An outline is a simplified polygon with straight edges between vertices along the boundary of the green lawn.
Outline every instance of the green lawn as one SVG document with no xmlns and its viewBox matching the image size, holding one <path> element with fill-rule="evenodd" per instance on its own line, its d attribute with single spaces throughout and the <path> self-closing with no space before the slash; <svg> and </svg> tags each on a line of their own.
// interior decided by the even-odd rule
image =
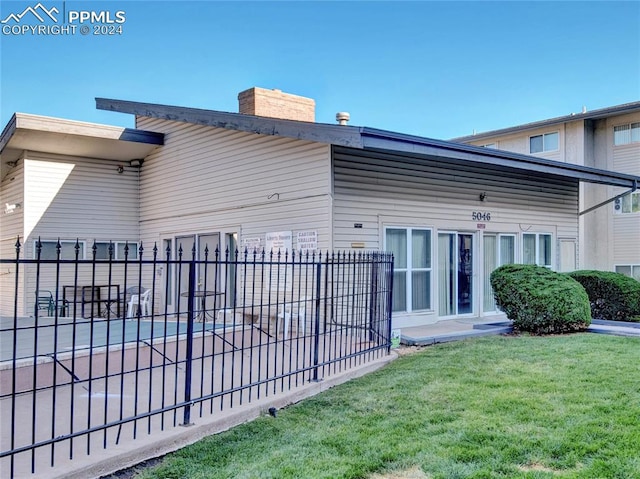
<svg viewBox="0 0 640 479">
<path fill-rule="evenodd" d="M 277 418 L 267 416 L 202 441 L 165 458 L 160 465 L 135 477 L 167 479 L 188 478 L 367 478 L 378 472 L 383 477 L 470 478 L 640 478 L 640 343 L 639 339 L 591 334 L 546 337 L 492 337 L 435 346 L 402 357 L 380 371 L 338 387 L 278 412 Z M 417 476 L 401 476 L 401 471 L 423 472 Z"/>
</svg>

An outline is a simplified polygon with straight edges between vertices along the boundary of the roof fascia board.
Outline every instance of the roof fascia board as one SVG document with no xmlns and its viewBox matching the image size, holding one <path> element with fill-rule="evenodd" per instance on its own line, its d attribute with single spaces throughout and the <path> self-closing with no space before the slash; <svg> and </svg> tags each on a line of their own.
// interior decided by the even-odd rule
<svg viewBox="0 0 640 479">
<path fill-rule="evenodd" d="M 631 188 L 640 178 L 636 176 L 543 159 L 530 156 L 447 141 L 437 140 L 372 128 L 322 124 L 270 118 L 207 110 L 100 98 L 96 98 L 96 105 L 98 109 L 106 110 L 174 121 L 184 122 L 267 135 L 280 136 L 353 148 L 402 152 L 419 157 L 444 158 L 454 161 L 466 161 L 496 165 L 527 171 L 563 176 L 581 181 Z"/>
<path fill-rule="evenodd" d="M 0 152 L 4 151 L 14 134 L 19 130 L 85 137 L 158 145 L 164 145 L 164 134 L 162 133 L 101 124 L 81 122 L 58 118 L 20 113 L 14 113 L 11 119 L 0 136 Z"/>
<path fill-rule="evenodd" d="M 496 165 L 534 172 L 568 177 L 586 182 L 631 188 L 640 178 L 636 176 L 554 161 L 516 154 L 500 150 L 492 150 L 484 148 L 392 133 L 363 127 L 363 141 L 365 149 L 374 149 L 390 151 L 401 151 L 414 155 L 433 157 L 442 157 L 453 160 Z"/>
<path fill-rule="evenodd" d="M 485 139 L 493 137 L 551 126 L 558 124 L 583 120 L 592 120 L 604 118 L 616 115 L 621 115 L 640 111 L 640 102 L 633 102 L 612 107 L 604 108 L 584 113 L 577 113 L 549 119 L 528 123 L 500 129 L 477 133 L 477 134 L 458 137 L 451 139 L 451 141 L 458 142 L 466 142 Z"/>
<path fill-rule="evenodd" d="M 3 130 L 0 136 L 0 153 L 3 152 L 6 146 L 12 137 L 15 132 L 16 128 L 16 114 L 14 113 L 9 121 Z"/>
<path fill-rule="evenodd" d="M 202 125 L 265 135 L 280 136 L 309 141 L 361 148 L 360 128 L 351 126 L 333 125 L 271 118 L 217 111 L 119 100 L 100 98 L 96 98 L 96 107 L 103 110 L 134 114 L 134 115 Z"/>
</svg>

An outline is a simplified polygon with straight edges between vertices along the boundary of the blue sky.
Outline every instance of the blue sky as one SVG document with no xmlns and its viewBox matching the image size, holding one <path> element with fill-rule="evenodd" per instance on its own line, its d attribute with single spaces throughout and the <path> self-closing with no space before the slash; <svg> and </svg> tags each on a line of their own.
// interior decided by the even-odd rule
<svg viewBox="0 0 640 479">
<path fill-rule="evenodd" d="M 253 86 L 274 88 L 316 99 L 316 121 L 334 124 L 336 111 L 350 111 L 351 123 L 443 139 L 579 112 L 583 106 L 594 109 L 640 100 L 640 2 L 482 2 L 356 2 L 334 1 L 323 2 L 111 1 L 41 1 L 44 7 L 65 11 L 126 12 L 121 35 L 0 35 L 0 121 L 3 127 L 15 111 L 133 127 L 132 116 L 95 110 L 95 96 L 236 112 L 238 92 Z M 0 2 L 1 20 L 39 2 L 10 2 Z"/>
</svg>

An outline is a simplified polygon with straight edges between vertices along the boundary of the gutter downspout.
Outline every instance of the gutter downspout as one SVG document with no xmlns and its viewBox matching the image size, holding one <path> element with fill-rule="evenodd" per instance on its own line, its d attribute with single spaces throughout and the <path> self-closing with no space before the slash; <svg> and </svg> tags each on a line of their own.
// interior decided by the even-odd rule
<svg viewBox="0 0 640 479">
<path fill-rule="evenodd" d="M 638 181 L 634 180 L 632 189 L 626 192 L 620 194 L 616 196 L 598 204 L 587 209 L 581 212 L 579 212 L 579 216 L 581 216 L 592 211 L 612 202 L 622 197 L 632 193 L 638 190 Z"/>
</svg>

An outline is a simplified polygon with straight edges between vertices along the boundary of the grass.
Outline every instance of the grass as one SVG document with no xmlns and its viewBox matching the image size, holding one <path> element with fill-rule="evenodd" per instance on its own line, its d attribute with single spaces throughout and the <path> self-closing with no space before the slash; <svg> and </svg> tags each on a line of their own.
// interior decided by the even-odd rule
<svg viewBox="0 0 640 479">
<path fill-rule="evenodd" d="M 590 334 L 547 337 L 511 336 L 486 338 L 429 347 L 411 355 L 403 356 L 382 370 L 333 389 L 278 412 L 277 418 L 268 416 L 208 438 L 166 457 L 158 467 L 144 471 L 138 479 L 263 478 L 377 478 L 381 477 L 468 478 L 640 478 L 640 343 L 639 339 Z"/>
</svg>

